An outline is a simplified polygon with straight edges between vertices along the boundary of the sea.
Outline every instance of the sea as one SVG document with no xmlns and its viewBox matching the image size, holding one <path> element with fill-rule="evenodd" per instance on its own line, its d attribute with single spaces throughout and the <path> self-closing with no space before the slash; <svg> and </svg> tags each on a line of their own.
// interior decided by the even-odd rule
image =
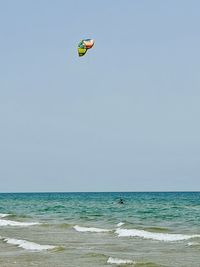
<svg viewBox="0 0 200 267">
<path fill-rule="evenodd" d="M 159 267 L 200 267 L 200 192 L 123 192 L 99 193 L 0 193 L 0 267 L 27 267 L 31 266 L 52 267 L 104 267 L 112 266 Z"/>
</svg>

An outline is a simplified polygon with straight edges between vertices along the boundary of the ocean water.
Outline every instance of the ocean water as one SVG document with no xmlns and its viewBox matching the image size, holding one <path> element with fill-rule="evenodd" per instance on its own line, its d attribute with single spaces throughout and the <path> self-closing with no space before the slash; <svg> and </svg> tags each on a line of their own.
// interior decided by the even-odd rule
<svg viewBox="0 0 200 267">
<path fill-rule="evenodd" d="M 181 192 L 177 193 L 20 193 L 0 194 L 0 267 L 22 267 L 26 266 L 57 267 L 67 266 L 71 267 L 80 266 L 84 267 L 117 266 L 154 267 L 163 266 L 200 267 L 200 192 Z M 119 203 L 120 198 L 124 200 L 124 204 Z"/>
</svg>

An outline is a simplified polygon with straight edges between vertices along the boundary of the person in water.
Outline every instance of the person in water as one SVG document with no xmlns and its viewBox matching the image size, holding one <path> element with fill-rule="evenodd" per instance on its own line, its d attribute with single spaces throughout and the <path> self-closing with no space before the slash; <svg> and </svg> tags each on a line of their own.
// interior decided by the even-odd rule
<svg viewBox="0 0 200 267">
<path fill-rule="evenodd" d="M 123 199 L 120 199 L 119 202 L 119 204 L 124 204 L 124 203 Z"/>
</svg>

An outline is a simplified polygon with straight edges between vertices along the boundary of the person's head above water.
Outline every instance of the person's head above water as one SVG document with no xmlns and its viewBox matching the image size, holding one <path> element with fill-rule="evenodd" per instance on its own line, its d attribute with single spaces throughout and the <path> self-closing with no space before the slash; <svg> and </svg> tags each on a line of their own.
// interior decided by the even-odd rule
<svg viewBox="0 0 200 267">
<path fill-rule="evenodd" d="M 120 204 L 124 204 L 124 202 L 122 198 L 119 200 L 119 201 Z"/>
</svg>

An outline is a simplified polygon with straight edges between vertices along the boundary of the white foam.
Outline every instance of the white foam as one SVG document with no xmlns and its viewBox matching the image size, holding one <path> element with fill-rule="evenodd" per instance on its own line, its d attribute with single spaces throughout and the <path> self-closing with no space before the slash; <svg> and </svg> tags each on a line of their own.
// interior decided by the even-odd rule
<svg viewBox="0 0 200 267">
<path fill-rule="evenodd" d="M 129 260 L 121 259 L 109 257 L 107 261 L 107 263 L 120 265 L 125 264 L 133 264 L 136 262 Z"/>
<path fill-rule="evenodd" d="M 149 232 L 148 231 L 133 229 L 122 229 L 118 228 L 115 232 L 120 237 L 138 237 L 146 239 L 150 239 L 154 240 L 170 242 L 177 241 L 186 240 L 191 239 L 196 237 L 200 237 L 200 235 L 190 235 L 174 234 Z"/>
<path fill-rule="evenodd" d="M 0 213 L 0 218 L 3 218 L 9 216 L 11 214 L 6 214 Z"/>
<path fill-rule="evenodd" d="M 117 224 L 117 227 L 120 227 L 125 224 L 122 222 L 121 222 Z"/>
<path fill-rule="evenodd" d="M 10 238 L 3 238 L 1 237 L 2 240 L 9 244 L 17 245 L 17 246 L 26 250 L 36 251 L 49 250 L 56 248 L 55 246 L 49 245 L 42 245 L 32 242 L 30 242 L 25 240 L 21 240 Z"/>
<path fill-rule="evenodd" d="M 19 226 L 23 227 L 26 226 L 24 227 L 29 226 L 38 225 L 41 223 L 35 222 L 20 222 L 8 220 L 2 219 L 0 219 L 0 226 Z"/>
<path fill-rule="evenodd" d="M 106 229 L 91 227 L 83 227 L 76 225 L 73 227 L 76 231 L 81 232 L 92 232 L 99 233 L 104 232 L 108 232 L 111 230 Z"/>
</svg>

